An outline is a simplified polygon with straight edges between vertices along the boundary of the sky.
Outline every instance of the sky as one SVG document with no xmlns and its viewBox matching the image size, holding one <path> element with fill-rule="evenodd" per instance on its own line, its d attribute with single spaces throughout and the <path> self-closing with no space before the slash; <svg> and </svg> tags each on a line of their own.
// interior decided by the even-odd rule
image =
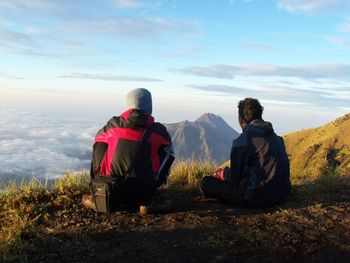
<svg viewBox="0 0 350 263">
<path fill-rule="evenodd" d="M 163 0 L 156 1 L 140 0 L 59 0 L 0 0 L 0 159 L 2 163 L 0 173 L 58 174 L 62 169 L 77 169 L 88 166 L 89 151 L 94 133 L 113 115 L 118 115 L 126 109 L 125 94 L 135 88 L 148 88 L 153 94 L 153 114 L 158 122 L 169 123 L 185 120 L 192 121 L 208 111 L 221 116 L 239 132 L 237 121 L 237 103 L 245 97 L 258 98 L 264 107 L 264 119 L 272 122 L 277 133 L 282 134 L 322 125 L 350 111 L 350 1 L 346 0 Z M 22 165 L 16 165 L 19 159 Z"/>
</svg>

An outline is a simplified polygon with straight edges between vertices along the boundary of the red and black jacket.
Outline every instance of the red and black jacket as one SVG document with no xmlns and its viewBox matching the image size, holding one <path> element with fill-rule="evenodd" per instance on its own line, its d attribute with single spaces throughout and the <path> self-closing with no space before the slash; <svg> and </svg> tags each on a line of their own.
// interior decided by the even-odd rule
<svg viewBox="0 0 350 263">
<path fill-rule="evenodd" d="M 91 169 L 91 176 L 93 179 L 96 175 L 105 176 L 123 176 L 126 172 L 133 161 L 138 150 L 137 158 L 134 162 L 133 167 L 129 174 L 140 184 L 144 187 L 150 186 L 154 186 L 155 182 L 155 178 L 159 170 L 161 161 L 165 154 L 164 147 L 171 145 L 171 138 L 165 127 L 161 123 L 154 122 L 154 118 L 150 114 L 131 109 L 122 114 L 121 116 L 115 117 L 108 121 L 104 127 L 98 131 L 93 148 L 93 153 Z M 142 138 L 146 127 L 149 135 L 146 141 L 138 151 Z"/>
</svg>

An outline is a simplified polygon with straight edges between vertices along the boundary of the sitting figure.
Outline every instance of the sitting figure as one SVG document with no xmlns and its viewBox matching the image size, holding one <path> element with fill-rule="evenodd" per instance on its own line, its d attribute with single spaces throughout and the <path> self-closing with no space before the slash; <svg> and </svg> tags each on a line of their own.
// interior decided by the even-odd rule
<svg viewBox="0 0 350 263">
<path fill-rule="evenodd" d="M 166 183 L 171 165 L 174 160 L 171 138 L 166 128 L 162 124 L 155 122 L 151 115 L 152 111 L 152 97 L 150 92 L 145 89 L 136 89 L 129 92 L 126 97 L 128 109 L 118 117 L 114 117 L 108 121 L 106 125 L 97 132 L 93 149 L 90 176 L 91 174 L 91 195 L 84 195 L 82 201 L 85 206 L 99 212 L 110 212 L 121 206 L 140 206 L 140 213 L 143 214 L 167 210 L 171 207 L 170 199 L 165 202 L 156 204 L 154 201 L 157 188 Z"/>
<path fill-rule="evenodd" d="M 202 193 L 206 196 L 216 198 L 222 201 L 242 206 L 259 207 L 267 207 L 284 201 L 291 190 L 289 163 L 283 139 L 275 134 L 271 123 L 267 122 L 262 119 L 263 108 L 257 99 L 247 98 L 240 101 L 238 107 L 238 119 L 242 132 L 238 138 L 233 141 L 230 157 L 230 167 L 220 168 L 215 172 L 214 176 L 206 176 L 202 179 L 201 186 Z"/>
</svg>

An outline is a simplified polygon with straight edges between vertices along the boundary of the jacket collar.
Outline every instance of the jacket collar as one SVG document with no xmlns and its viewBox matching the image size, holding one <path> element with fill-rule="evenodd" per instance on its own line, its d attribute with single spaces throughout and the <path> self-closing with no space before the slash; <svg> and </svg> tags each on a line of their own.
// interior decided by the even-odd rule
<svg viewBox="0 0 350 263">
<path fill-rule="evenodd" d="M 140 111 L 133 109 L 129 109 L 121 114 L 121 118 L 129 125 L 134 127 L 138 127 L 142 128 L 151 126 L 154 122 L 154 118 L 148 113 L 141 111 Z"/>
<path fill-rule="evenodd" d="M 256 119 L 252 121 L 244 127 L 243 131 L 252 131 L 258 133 L 270 133 L 274 131 L 273 128 L 272 124 L 261 119 Z"/>
</svg>

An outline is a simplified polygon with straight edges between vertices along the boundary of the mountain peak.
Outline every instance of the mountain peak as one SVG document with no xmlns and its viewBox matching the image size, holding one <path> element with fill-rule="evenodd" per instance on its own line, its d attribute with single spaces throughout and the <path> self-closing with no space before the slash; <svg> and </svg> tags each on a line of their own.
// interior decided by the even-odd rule
<svg viewBox="0 0 350 263">
<path fill-rule="evenodd" d="M 200 160 L 206 160 L 210 159 L 219 163 L 223 162 L 229 158 L 232 142 L 232 140 L 238 137 L 238 133 L 231 127 L 219 116 L 212 113 L 205 113 L 196 120 L 192 122 L 190 121 L 183 121 L 172 125 L 168 123 L 166 126 L 170 135 L 171 135 L 176 155 L 178 159 L 186 159 L 190 158 Z"/>
<path fill-rule="evenodd" d="M 195 122 L 200 123 L 202 123 L 215 124 L 224 122 L 224 120 L 219 116 L 212 113 L 205 113 L 197 119 L 196 118 Z"/>
</svg>

